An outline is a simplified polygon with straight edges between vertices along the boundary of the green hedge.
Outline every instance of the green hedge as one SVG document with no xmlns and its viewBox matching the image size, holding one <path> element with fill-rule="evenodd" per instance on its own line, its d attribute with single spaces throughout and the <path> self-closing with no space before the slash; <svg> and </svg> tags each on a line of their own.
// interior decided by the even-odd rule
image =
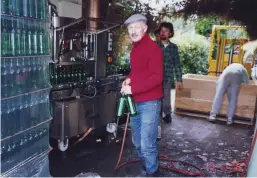
<svg viewBox="0 0 257 178">
<path fill-rule="evenodd" d="M 176 44 L 178 45 L 180 58 L 182 63 L 183 68 L 183 72 L 184 74 L 188 73 L 197 74 L 207 74 L 208 72 L 208 60 L 209 48 L 209 44 L 208 40 L 204 37 L 200 35 L 199 35 L 177 34 L 171 41 Z"/>
</svg>

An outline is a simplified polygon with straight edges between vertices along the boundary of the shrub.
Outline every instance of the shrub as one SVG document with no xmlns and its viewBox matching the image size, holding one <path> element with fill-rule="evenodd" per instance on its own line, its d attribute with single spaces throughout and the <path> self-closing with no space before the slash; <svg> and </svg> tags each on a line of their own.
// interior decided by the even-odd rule
<svg viewBox="0 0 257 178">
<path fill-rule="evenodd" d="M 177 34 L 171 41 L 176 44 L 178 45 L 180 58 L 183 68 L 183 74 L 189 73 L 196 74 L 207 74 L 208 72 L 208 60 L 209 48 L 209 44 L 208 40 L 204 37 L 200 35 Z"/>
</svg>

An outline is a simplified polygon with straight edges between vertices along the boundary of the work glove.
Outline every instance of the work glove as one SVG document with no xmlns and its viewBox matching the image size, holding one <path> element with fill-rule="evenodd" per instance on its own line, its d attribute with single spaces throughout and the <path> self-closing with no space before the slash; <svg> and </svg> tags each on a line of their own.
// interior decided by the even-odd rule
<svg viewBox="0 0 257 178">
<path fill-rule="evenodd" d="M 126 85 L 124 86 L 123 86 L 120 92 L 125 95 L 129 95 L 132 94 L 131 87 L 132 86 Z"/>
<path fill-rule="evenodd" d="M 131 83 L 131 79 L 129 78 L 127 78 L 124 82 L 123 80 L 122 87 L 123 87 L 130 84 Z"/>
</svg>

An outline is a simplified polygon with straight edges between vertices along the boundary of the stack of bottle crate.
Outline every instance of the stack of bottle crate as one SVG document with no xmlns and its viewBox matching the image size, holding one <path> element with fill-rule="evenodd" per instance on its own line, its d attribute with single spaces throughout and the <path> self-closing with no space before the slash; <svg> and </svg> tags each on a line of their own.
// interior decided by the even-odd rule
<svg viewBox="0 0 257 178">
<path fill-rule="evenodd" d="M 49 63 L 51 60 L 50 50 L 51 52 L 49 33 L 49 20 L 46 0 L 2 0 L 1 3 L 1 170 L 2 174 L 25 164 L 28 160 L 32 160 L 47 153 L 49 148 L 49 125 L 51 116 L 49 108 L 49 94 L 51 86 L 49 76 Z"/>
</svg>

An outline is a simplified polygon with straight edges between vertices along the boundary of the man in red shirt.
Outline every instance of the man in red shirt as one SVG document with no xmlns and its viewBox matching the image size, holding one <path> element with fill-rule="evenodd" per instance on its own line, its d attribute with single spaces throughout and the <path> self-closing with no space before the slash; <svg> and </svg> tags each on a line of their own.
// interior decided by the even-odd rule
<svg viewBox="0 0 257 178">
<path fill-rule="evenodd" d="M 136 104 L 137 115 L 131 118 L 131 123 L 132 141 L 136 148 L 138 155 L 141 159 L 142 169 L 141 176 L 150 176 L 155 177 L 158 173 L 158 156 L 157 141 L 159 118 L 161 107 L 161 100 L 163 96 L 163 89 L 162 85 L 163 77 L 163 54 L 161 48 L 151 39 L 147 33 L 146 17 L 140 14 L 135 14 L 128 18 L 123 24 L 127 25 L 129 35 L 134 44 L 130 54 L 130 59 L 131 71 L 127 78 L 122 85 L 121 93 L 126 94 L 131 94 Z"/>
</svg>

